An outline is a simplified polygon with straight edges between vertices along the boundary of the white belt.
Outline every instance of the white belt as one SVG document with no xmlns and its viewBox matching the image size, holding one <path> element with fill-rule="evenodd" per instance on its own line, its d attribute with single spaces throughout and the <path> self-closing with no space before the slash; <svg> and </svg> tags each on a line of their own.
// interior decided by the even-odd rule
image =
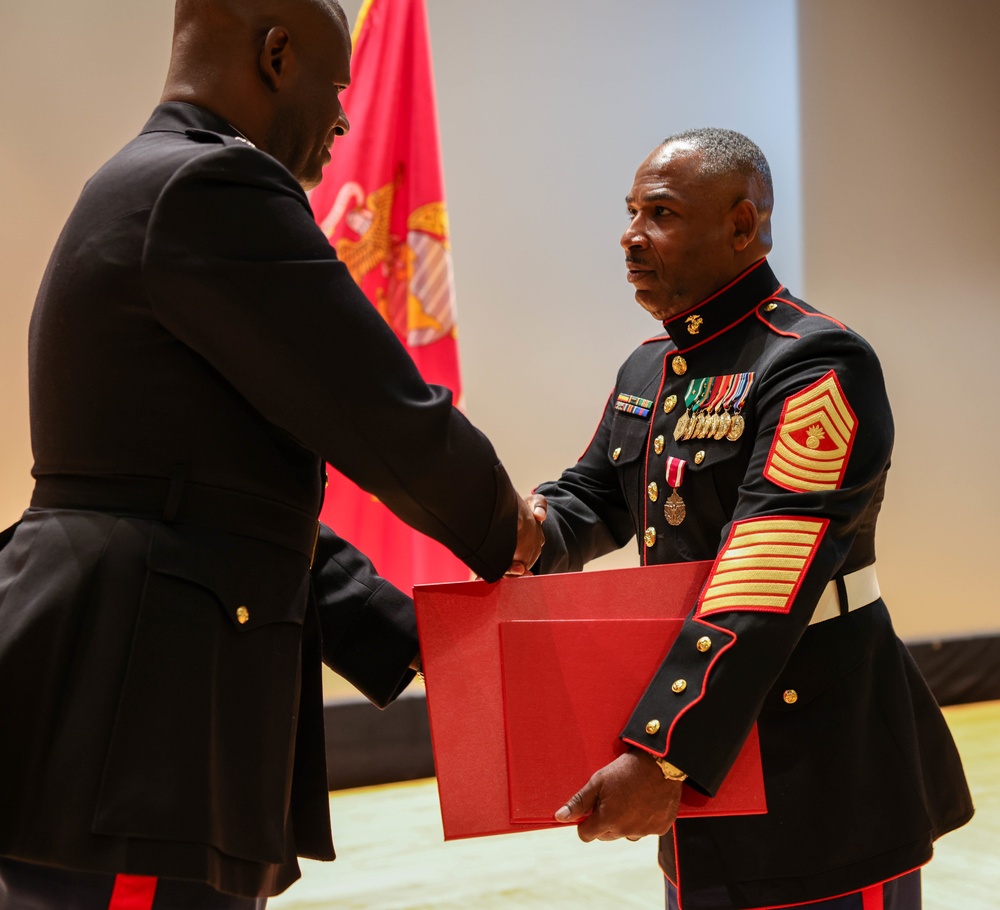
<svg viewBox="0 0 1000 910">
<path fill-rule="evenodd" d="M 859 609 L 872 603 L 881 597 L 874 564 L 842 577 L 848 601 L 844 606 L 845 612 Z M 824 589 L 810 621 L 810 625 L 822 622 L 840 616 L 842 611 L 837 582 L 831 580 Z"/>
</svg>

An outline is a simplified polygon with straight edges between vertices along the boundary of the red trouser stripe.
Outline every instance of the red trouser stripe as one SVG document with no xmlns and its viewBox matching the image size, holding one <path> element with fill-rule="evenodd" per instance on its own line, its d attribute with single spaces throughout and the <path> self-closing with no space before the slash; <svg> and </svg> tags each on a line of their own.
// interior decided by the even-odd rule
<svg viewBox="0 0 1000 910">
<path fill-rule="evenodd" d="M 879 884 L 862 890 L 862 896 L 863 910 L 884 910 L 883 891 L 883 884 Z"/>
<path fill-rule="evenodd" d="M 157 882 L 157 877 L 118 874 L 115 879 L 115 883 L 108 910 L 151 910 L 153 903 Z"/>
</svg>

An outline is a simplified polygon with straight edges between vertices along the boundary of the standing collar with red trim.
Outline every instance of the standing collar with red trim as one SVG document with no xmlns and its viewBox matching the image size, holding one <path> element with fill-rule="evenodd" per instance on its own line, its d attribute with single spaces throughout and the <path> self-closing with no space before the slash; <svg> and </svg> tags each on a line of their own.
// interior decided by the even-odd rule
<svg viewBox="0 0 1000 910">
<path fill-rule="evenodd" d="M 697 305 L 663 322 L 668 335 L 679 351 L 683 352 L 706 343 L 745 319 L 763 302 L 774 295 L 782 287 L 771 270 L 766 259 L 761 259 L 738 276 L 733 281 Z"/>
</svg>

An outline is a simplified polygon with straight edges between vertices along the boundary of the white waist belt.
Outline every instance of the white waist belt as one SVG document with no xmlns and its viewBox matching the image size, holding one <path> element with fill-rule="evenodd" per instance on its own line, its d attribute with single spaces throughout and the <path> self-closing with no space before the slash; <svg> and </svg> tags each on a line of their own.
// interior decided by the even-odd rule
<svg viewBox="0 0 1000 910">
<path fill-rule="evenodd" d="M 852 611 L 868 605 L 879 599 L 881 595 L 875 570 L 875 566 L 871 565 L 843 577 L 848 602 L 844 606 L 844 611 Z M 810 625 L 838 617 L 842 612 L 837 582 L 832 580 L 826 585 L 810 621 Z"/>
</svg>

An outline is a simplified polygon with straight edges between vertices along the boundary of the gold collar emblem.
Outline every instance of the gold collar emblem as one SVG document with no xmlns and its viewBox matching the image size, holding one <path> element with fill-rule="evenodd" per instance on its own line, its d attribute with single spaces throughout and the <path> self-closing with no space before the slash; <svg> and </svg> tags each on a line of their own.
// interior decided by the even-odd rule
<svg viewBox="0 0 1000 910">
<path fill-rule="evenodd" d="M 697 314 L 693 314 L 686 319 L 688 333 L 695 335 L 699 334 L 702 325 L 704 321 L 700 315 Z"/>
</svg>

